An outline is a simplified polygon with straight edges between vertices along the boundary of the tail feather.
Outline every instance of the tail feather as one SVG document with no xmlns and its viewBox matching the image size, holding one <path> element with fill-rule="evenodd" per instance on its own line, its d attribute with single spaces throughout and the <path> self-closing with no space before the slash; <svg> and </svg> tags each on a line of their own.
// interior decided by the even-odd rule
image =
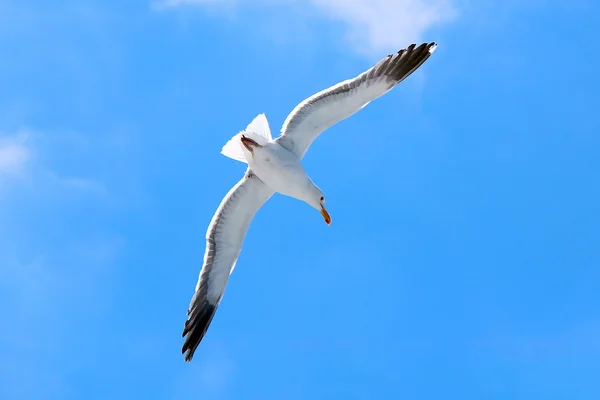
<svg viewBox="0 0 600 400">
<path fill-rule="evenodd" d="M 244 163 L 248 163 L 241 147 L 241 141 L 240 141 L 242 133 L 240 132 L 231 138 L 222 148 L 221 153 L 227 157 Z"/>
<path fill-rule="evenodd" d="M 242 162 L 247 163 L 244 153 L 242 149 L 240 140 L 242 133 L 255 141 L 260 145 L 264 145 L 273 139 L 272 138 L 268 122 L 264 113 L 254 118 L 244 131 L 240 132 L 231 138 L 223 147 L 221 153 L 227 157 Z"/>
<path fill-rule="evenodd" d="M 253 119 L 253 120 L 247 127 L 245 131 L 250 132 L 256 134 L 262 138 L 266 139 L 266 141 L 263 140 L 264 143 L 259 142 L 261 145 L 267 142 L 272 140 L 272 138 L 268 122 L 264 113 L 262 113 Z"/>
</svg>

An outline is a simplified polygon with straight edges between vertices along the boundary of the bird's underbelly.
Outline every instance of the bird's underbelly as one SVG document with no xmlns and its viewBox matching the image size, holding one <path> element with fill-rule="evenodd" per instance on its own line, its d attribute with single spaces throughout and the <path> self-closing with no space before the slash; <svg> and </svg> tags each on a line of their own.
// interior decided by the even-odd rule
<svg viewBox="0 0 600 400">
<path fill-rule="evenodd" d="M 274 191 L 287 196 L 295 197 L 302 192 L 303 183 L 307 178 L 303 170 L 297 166 L 286 163 L 275 157 L 266 157 L 261 159 L 255 159 L 254 162 L 249 163 L 250 168 L 256 175 L 264 183 Z"/>
</svg>

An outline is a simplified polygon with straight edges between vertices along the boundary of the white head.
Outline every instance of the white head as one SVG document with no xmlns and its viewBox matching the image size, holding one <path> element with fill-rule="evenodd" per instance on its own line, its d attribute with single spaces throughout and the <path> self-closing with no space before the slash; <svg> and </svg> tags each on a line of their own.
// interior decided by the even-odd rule
<svg viewBox="0 0 600 400">
<path fill-rule="evenodd" d="M 309 189 L 306 193 L 306 197 L 304 201 L 320 212 L 324 219 L 329 226 L 331 223 L 331 218 L 325 207 L 325 198 L 322 192 L 317 186 L 310 182 Z"/>
</svg>

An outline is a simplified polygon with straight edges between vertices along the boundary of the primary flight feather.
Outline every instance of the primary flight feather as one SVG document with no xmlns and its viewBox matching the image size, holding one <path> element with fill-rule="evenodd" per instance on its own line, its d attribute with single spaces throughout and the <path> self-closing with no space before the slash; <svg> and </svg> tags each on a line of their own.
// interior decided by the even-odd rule
<svg viewBox="0 0 600 400">
<path fill-rule="evenodd" d="M 222 152 L 225 156 L 249 164 L 245 175 L 225 196 L 213 217 L 207 231 L 204 261 L 194 295 L 189 306 L 188 315 L 182 335 L 185 339 L 182 349 L 186 361 L 191 361 L 213 318 L 221 300 L 230 275 L 236 264 L 249 225 L 258 210 L 276 192 L 304 201 L 319 211 L 328 225 L 332 221 L 325 207 L 325 198 L 322 192 L 311 180 L 302 167 L 301 160 L 316 137 L 328 128 L 355 113 L 372 101 L 388 92 L 423 64 L 438 46 L 434 43 L 424 43 L 417 47 L 413 44 L 383 59 L 374 66 L 356 77 L 339 83 L 312 96 L 298 104 L 285 120 L 279 137 L 273 141 L 266 117 L 262 113 L 254 119 L 245 130 L 236 135 L 223 147 Z"/>
</svg>

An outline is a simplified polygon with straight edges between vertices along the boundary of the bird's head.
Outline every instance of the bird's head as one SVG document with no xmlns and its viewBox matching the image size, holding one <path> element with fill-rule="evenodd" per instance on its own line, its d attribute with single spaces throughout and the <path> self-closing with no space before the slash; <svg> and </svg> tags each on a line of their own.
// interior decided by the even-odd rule
<svg viewBox="0 0 600 400">
<path fill-rule="evenodd" d="M 325 222 L 329 225 L 331 224 L 331 218 L 325 207 L 325 197 L 322 192 L 316 185 L 312 184 L 309 193 L 309 198 L 305 201 L 318 211 L 319 211 L 323 218 Z"/>
</svg>

